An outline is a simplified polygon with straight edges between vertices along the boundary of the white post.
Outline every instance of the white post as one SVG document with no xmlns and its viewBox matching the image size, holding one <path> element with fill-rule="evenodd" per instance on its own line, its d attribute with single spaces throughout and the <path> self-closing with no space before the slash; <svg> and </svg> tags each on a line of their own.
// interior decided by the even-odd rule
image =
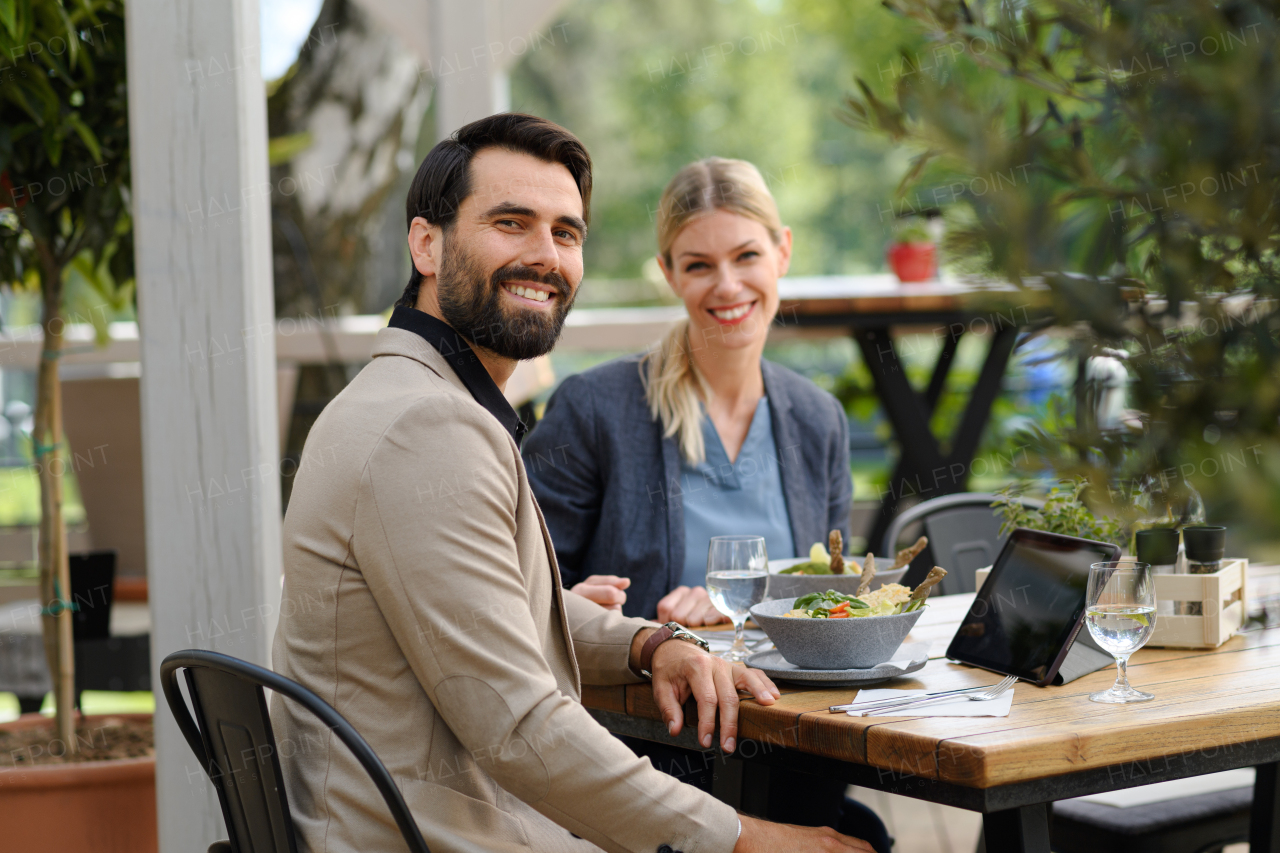
<svg viewBox="0 0 1280 853">
<path fill-rule="evenodd" d="M 259 57 L 258 0 L 131 0 L 126 4 L 129 95 L 141 360 L 141 401 L 153 682 L 156 693 L 157 795 L 161 853 L 201 853 L 227 834 L 214 791 L 173 722 L 160 691 L 158 664 L 170 652 L 193 647 L 216 650 L 266 665 L 279 604 L 281 551 L 277 411 L 265 96 Z"/>
<path fill-rule="evenodd" d="M 550 20 L 566 0 L 431 0 L 429 65 L 434 79 L 437 139 L 443 139 L 468 122 L 511 109 L 508 70 L 527 52 L 562 45 L 568 36 L 562 28 L 553 27 Z M 404 0 L 361 0 L 386 14 Z"/>
<path fill-rule="evenodd" d="M 433 0 L 430 37 L 435 88 L 436 130 L 437 140 L 445 138 L 464 125 L 499 111 L 501 107 L 494 102 L 494 95 L 502 88 L 498 78 L 505 73 L 498 63 L 490 60 L 490 27 L 487 3 L 473 0 Z"/>
</svg>

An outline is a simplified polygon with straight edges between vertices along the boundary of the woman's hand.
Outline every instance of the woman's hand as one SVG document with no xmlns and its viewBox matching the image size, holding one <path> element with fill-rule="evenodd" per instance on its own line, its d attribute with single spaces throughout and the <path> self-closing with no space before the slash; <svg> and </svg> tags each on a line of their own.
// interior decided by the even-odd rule
<svg viewBox="0 0 1280 853">
<path fill-rule="evenodd" d="M 592 575 L 574 586 L 570 591 L 599 604 L 607 609 L 620 611 L 626 600 L 625 590 L 631 585 L 631 579 L 612 575 Z"/>
<path fill-rule="evenodd" d="M 657 622 L 674 621 L 684 626 L 709 625 L 732 621 L 711 604 L 706 588 L 700 586 L 694 587 L 678 586 L 659 601 L 657 607 Z"/>
</svg>

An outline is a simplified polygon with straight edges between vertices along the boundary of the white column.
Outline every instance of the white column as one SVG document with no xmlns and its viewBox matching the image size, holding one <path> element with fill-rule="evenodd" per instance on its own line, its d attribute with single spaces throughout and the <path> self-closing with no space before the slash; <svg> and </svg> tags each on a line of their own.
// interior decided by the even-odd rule
<svg viewBox="0 0 1280 853">
<path fill-rule="evenodd" d="M 436 134 L 440 140 L 467 123 L 511 108 L 508 72 L 525 52 L 562 45 L 568 35 L 561 29 L 553 29 L 552 18 L 566 0 L 431 0 L 428 62 L 435 84 Z M 362 0 L 372 6 L 387 8 L 409 0 Z"/>
<path fill-rule="evenodd" d="M 195 853 L 227 835 L 216 796 L 174 724 L 160 693 L 157 665 L 171 651 L 194 647 L 216 650 L 266 665 L 279 601 L 281 551 L 277 413 L 265 97 L 259 57 L 258 0 L 131 0 L 126 4 L 129 94 L 140 337 L 143 456 L 154 685 L 159 707 L 156 716 L 159 840 L 162 853 Z"/>
<path fill-rule="evenodd" d="M 431 38 L 432 70 L 435 84 L 436 137 L 443 140 L 459 127 L 499 111 L 493 97 L 500 86 L 496 78 L 503 73 L 499 64 L 491 60 L 489 15 L 486 0 L 432 0 Z"/>
</svg>

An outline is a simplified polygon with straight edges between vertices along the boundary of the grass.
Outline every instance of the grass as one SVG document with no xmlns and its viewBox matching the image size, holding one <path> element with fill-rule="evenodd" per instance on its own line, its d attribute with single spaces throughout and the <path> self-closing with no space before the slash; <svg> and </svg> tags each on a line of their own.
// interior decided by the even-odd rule
<svg viewBox="0 0 1280 853">
<path fill-rule="evenodd" d="M 81 700 L 83 714 L 92 715 L 138 713 L 154 713 L 155 707 L 154 693 L 147 691 L 117 692 L 113 691 L 84 691 Z M 11 693 L 0 692 L 0 723 L 16 719 L 19 715 L 18 697 Z M 53 694 L 46 694 L 41 713 L 50 716 L 54 713 Z"/>
<path fill-rule="evenodd" d="M 39 483 L 37 474 L 33 466 L 0 468 L 0 526 L 34 526 L 39 524 L 40 515 Z M 69 470 L 63 481 L 63 500 L 65 521 L 67 525 L 79 525 L 85 523 L 85 513 L 74 474 Z"/>
</svg>

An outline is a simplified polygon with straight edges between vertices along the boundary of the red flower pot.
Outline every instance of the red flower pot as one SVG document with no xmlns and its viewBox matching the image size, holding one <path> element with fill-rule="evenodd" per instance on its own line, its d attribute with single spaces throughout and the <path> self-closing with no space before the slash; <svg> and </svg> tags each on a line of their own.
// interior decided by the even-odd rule
<svg viewBox="0 0 1280 853">
<path fill-rule="evenodd" d="M 42 765 L 38 761 L 29 767 L 7 767 L 0 770 L 0 849 L 36 853 L 154 853 L 158 848 L 156 813 L 155 757 L 143 757 Z M 53 749 L 53 720 L 32 713 L 0 725 L 1 729 L 48 728 L 51 741 L 44 748 Z M 82 717 L 82 725 L 91 726 L 110 717 L 147 721 L 152 715 L 126 715 Z"/>
<path fill-rule="evenodd" d="M 887 252 L 888 263 L 901 282 L 920 282 L 936 278 L 936 246 L 929 242 L 899 242 L 891 245 Z"/>
</svg>

